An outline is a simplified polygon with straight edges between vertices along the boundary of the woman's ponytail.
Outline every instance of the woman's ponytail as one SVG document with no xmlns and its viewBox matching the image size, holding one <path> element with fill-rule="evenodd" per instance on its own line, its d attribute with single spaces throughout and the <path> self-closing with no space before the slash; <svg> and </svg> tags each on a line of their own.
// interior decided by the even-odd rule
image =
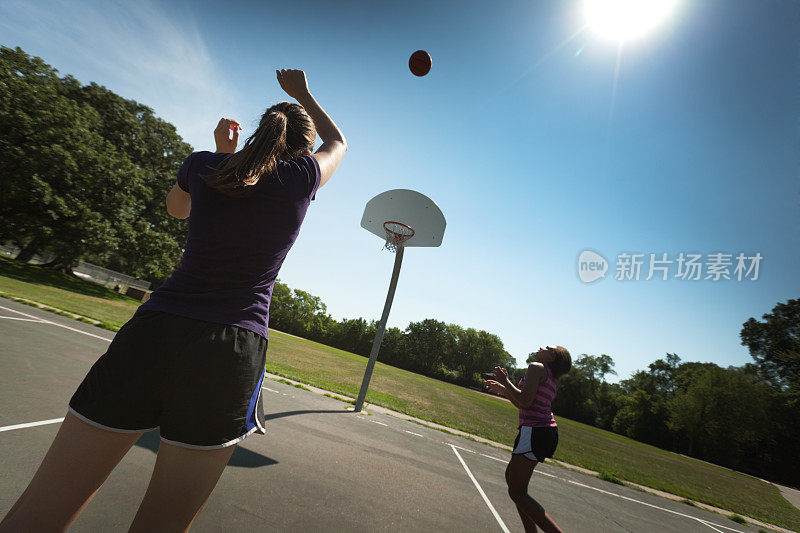
<svg viewBox="0 0 800 533">
<path fill-rule="evenodd" d="M 312 120 L 301 105 L 287 102 L 281 102 L 268 109 L 263 115 L 257 129 L 246 141 L 242 149 L 230 156 L 222 167 L 206 175 L 200 175 L 209 186 L 229 196 L 236 197 L 249 196 L 255 186 L 262 177 L 272 174 L 276 171 L 278 160 L 295 159 L 307 151 L 312 150 L 316 139 L 316 132 Z"/>
</svg>

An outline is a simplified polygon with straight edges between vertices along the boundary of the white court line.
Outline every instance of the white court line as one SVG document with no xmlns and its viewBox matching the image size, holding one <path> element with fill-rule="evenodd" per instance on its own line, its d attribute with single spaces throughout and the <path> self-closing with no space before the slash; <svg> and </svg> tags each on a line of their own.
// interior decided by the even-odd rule
<svg viewBox="0 0 800 533">
<path fill-rule="evenodd" d="M 420 437 L 424 437 L 423 435 L 406 430 L 404 430 L 404 432 Z"/>
<path fill-rule="evenodd" d="M 443 444 L 456 448 L 460 450 L 475 454 L 477 454 L 477 452 L 446 442 L 443 442 Z"/>
<path fill-rule="evenodd" d="M 43 321 L 38 319 L 22 318 L 18 317 L 0 316 L 0 318 L 4 319 L 15 320 L 24 321 L 37 322 L 41 322 Z"/>
<path fill-rule="evenodd" d="M 632 498 L 594 487 L 575 481 L 542 472 L 539 473 L 541 474 L 565 481 L 569 483 L 623 499 L 674 514 L 697 521 L 721 533 L 723 533 L 715 527 L 718 527 L 739 533 L 744 533 L 740 530 L 714 523 L 683 513 L 662 507 Z"/>
<path fill-rule="evenodd" d="M 43 319 L 39 319 L 38 317 L 21 312 L 13 309 L 0 306 L 0 310 L 1 309 L 17 313 L 27 317 L 35 319 L 40 322 L 49 324 L 64 328 L 73 331 L 86 335 L 110 342 L 113 340 L 103 337 L 61 324 Z"/>
<path fill-rule="evenodd" d="M 465 469 L 473 483 L 476 487 L 502 529 L 506 533 L 511 533 L 491 503 L 481 487 L 467 466 L 454 445 L 450 445 L 453 451 Z"/>
<path fill-rule="evenodd" d="M 697 521 L 720 533 L 724 533 L 716 528 L 717 527 L 740 533 L 744 533 L 740 530 L 712 522 L 676 511 L 638 500 L 601 489 L 565 478 L 537 470 L 538 474 L 556 479 L 613 496 L 661 510 Z M 458 448 L 471 453 L 475 453 L 494 460 L 505 463 L 506 461 L 484 454 L 456 446 L 445 442 L 443 443 L 453 448 Z"/>
<path fill-rule="evenodd" d="M 638 503 L 697 521 L 719 532 L 714 526 L 718 527 L 739 533 L 744 533 L 739 530 L 718 524 L 709 522 L 699 518 L 620 495 L 577 482 L 542 472 L 538 472 L 541 474 L 610 495 L 623 499 Z M 36 317 L 1 305 L 0 309 L 20 314 L 41 323 L 46 323 L 60 327 L 109 342 L 113 340 L 74 328 Z M 456 450 L 456 448 L 472 453 L 476 452 L 447 443 L 444 443 L 450 446 L 456 454 L 472 480 L 481 493 L 484 499 L 505 532 L 509 533 L 508 530 L 474 478 L 461 457 Z M 5 431 L 59 422 L 64 420 L 63 418 L 25 424 L 22 424 L 0 428 L 0 431 Z M 265 387 L 261 387 L 273 392 L 279 392 Z M 406 432 L 422 437 L 421 435 L 407 431 Z M 495 458 L 491 459 L 500 460 Z"/>
<path fill-rule="evenodd" d="M 60 418 L 56 419 L 53 419 L 36 422 L 31 423 L 19 424 L 10 426 L 0 427 L 0 432 L 26 428 L 50 424 L 63 422 L 65 418 Z"/>
</svg>

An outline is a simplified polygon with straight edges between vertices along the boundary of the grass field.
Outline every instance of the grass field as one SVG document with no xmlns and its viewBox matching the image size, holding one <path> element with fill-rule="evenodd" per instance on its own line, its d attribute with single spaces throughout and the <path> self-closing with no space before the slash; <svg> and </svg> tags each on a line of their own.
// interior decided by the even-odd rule
<svg viewBox="0 0 800 533">
<path fill-rule="evenodd" d="M 783 499 L 775 486 L 750 477 L 637 442 L 622 436 L 563 418 L 557 418 L 560 429 L 560 439 L 556 459 L 601 472 L 607 476 L 630 481 L 722 508 L 794 530 L 800 530 L 800 512 Z M 507 401 L 396 368 L 377 362 L 366 401 L 509 445 L 516 435 L 517 410 Z M 139 302 L 94 284 L 0 258 L 0 291 L 84 315 L 119 327 L 134 313 Z M 366 362 L 364 357 L 271 330 L 268 354 L 267 371 L 350 397 L 357 396 Z"/>
</svg>

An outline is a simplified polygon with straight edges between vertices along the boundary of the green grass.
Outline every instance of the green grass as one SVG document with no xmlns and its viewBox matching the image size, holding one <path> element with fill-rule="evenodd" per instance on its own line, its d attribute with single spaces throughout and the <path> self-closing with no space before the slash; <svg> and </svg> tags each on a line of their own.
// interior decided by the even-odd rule
<svg viewBox="0 0 800 533">
<path fill-rule="evenodd" d="M 356 401 L 354 400 L 348 400 L 339 396 L 333 394 L 325 393 L 324 392 L 324 396 L 329 397 L 348 404 L 355 405 Z"/>
<path fill-rule="evenodd" d="M 733 514 L 729 516 L 731 520 L 740 524 L 746 524 L 747 522 L 744 518 L 736 514 Z"/>
<path fill-rule="evenodd" d="M 67 311 L 101 321 L 116 331 L 131 317 L 141 302 L 133 298 L 123 295 L 103 286 L 82 280 L 78 278 L 28 264 L 22 264 L 11 259 L 0 257 L 0 290 L 10 295 L 37 301 Z"/>
<path fill-rule="evenodd" d="M 310 391 L 311 389 L 301 384 L 297 383 L 293 383 L 285 379 L 276 379 L 278 380 L 273 380 L 275 381 L 283 383 L 303 390 Z"/>
<path fill-rule="evenodd" d="M 640 443 L 619 435 L 570 420 L 557 417 L 561 436 L 555 459 L 603 473 L 611 481 L 637 483 L 794 530 L 800 530 L 800 513 L 783 498 L 775 486 L 735 472 Z M 377 362 L 365 401 L 508 445 L 512 445 L 517 429 L 517 410 L 508 402 L 499 398 L 385 365 Z M 0 258 L 0 290 L 102 321 L 116 330 L 132 316 L 140 302 L 89 282 Z M 299 339 L 273 330 L 270 334 L 267 371 L 339 394 L 357 398 L 367 358 L 303 339 Z"/>
<path fill-rule="evenodd" d="M 599 478 L 605 481 L 620 485 L 624 485 L 624 483 L 612 473 L 604 472 L 599 472 Z"/>
</svg>

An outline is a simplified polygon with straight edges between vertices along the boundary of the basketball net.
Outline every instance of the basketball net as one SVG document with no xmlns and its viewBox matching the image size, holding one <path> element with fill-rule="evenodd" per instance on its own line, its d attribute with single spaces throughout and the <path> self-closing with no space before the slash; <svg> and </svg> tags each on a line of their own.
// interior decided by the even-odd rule
<svg viewBox="0 0 800 533">
<path fill-rule="evenodd" d="M 384 247 L 394 253 L 397 252 L 398 248 L 402 247 L 407 240 L 414 236 L 414 230 L 409 226 L 399 222 L 391 221 L 386 221 L 383 225 L 386 232 L 386 242 Z"/>
</svg>

